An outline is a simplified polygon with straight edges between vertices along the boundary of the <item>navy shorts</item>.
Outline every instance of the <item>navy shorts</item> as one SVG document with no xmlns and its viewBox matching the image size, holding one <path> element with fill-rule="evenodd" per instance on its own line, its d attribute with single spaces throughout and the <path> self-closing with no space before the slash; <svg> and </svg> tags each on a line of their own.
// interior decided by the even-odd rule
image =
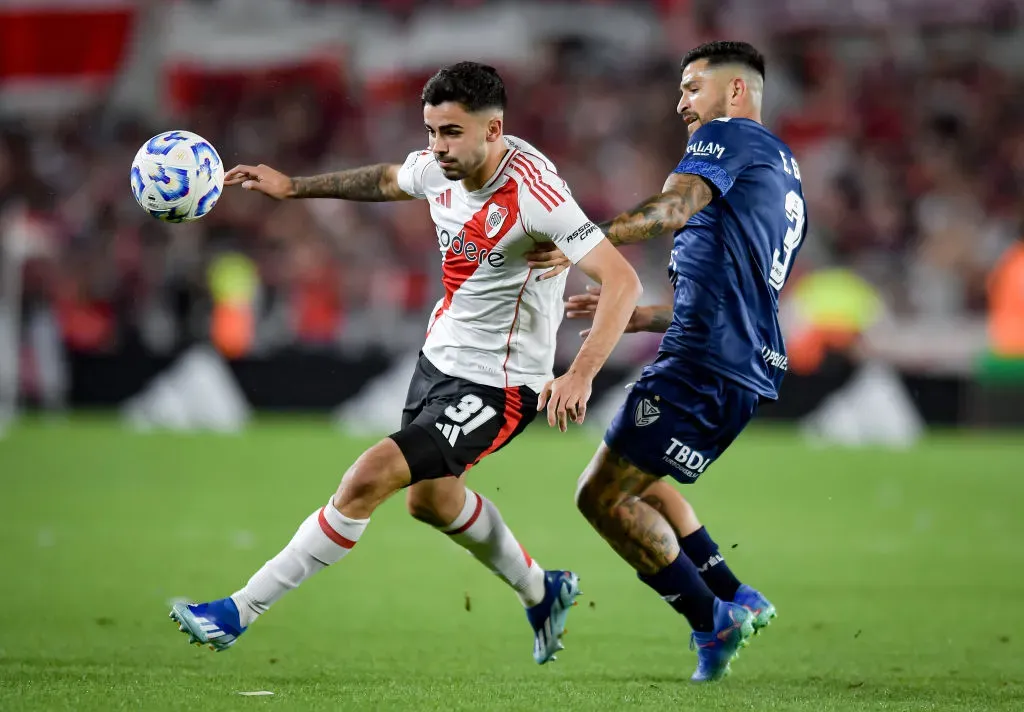
<svg viewBox="0 0 1024 712">
<path fill-rule="evenodd" d="M 660 355 L 655 362 L 645 368 L 639 380 L 630 387 L 626 400 L 612 421 L 605 435 L 605 443 L 614 451 L 637 467 L 652 475 L 672 477 L 684 484 L 694 482 L 729 446 L 754 416 L 759 400 L 758 394 L 717 373 L 693 363 L 668 355 Z"/>
</svg>

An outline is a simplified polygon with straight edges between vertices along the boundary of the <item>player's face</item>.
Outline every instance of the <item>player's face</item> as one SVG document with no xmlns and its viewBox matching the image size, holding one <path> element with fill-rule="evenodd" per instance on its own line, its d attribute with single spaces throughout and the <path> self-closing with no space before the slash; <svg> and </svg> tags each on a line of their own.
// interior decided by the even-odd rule
<svg viewBox="0 0 1024 712">
<path fill-rule="evenodd" d="M 462 180 L 478 171 L 487 159 L 487 136 L 493 115 L 488 112 L 469 113 L 461 104 L 454 102 L 445 102 L 437 106 L 424 104 L 424 120 L 428 133 L 428 145 L 446 178 L 450 180 Z"/>
<path fill-rule="evenodd" d="M 680 86 L 681 97 L 677 107 L 677 113 L 681 115 L 686 123 L 690 136 L 701 126 L 717 118 L 725 117 L 727 113 L 728 82 L 723 79 L 725 74 L 708 67 L 706 59 L 690 63 L 683 68 Z"/>
</svg>

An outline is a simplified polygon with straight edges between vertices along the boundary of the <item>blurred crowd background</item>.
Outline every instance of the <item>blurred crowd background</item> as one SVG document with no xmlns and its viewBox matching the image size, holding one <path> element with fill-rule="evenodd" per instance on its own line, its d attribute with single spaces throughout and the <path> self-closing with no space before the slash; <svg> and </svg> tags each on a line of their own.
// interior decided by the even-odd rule
<svg viewBox="0 0 1024 712">
<path fill-rule="evenodd" d="M 131 348 L 162 354 L 210 338 L 215 306 L 210 284 L 226 257 L 251 267 L 257 277 L 252 335 L 233 355 L 262 356 L 282 350 L 416 349 L 428 314 L 440 292 L 438 251 L 425 203 L 369 205 L 324 200 L 282 203 L 230 189 L 210 215 L 191 225 L 161 225 L 134 205 L 127 170 L 138 147 L 159 130 L 193 130 L 214 143 L 226 165 L 264 162 L 291 174 L 311 174 L 382 161 L 401 162 L 409 151 L 425 146 L 418 95 L 423 81 L 441 64 L 462 59 L 488 61 L 500 69 L 511 95 L 506 130 L 535 144 L 555 162 L 584 209 L 599 222 L 656 192 L 685 149 L 686 131 L 675 113 L 680 56 L 693 45 L 712 39 L 750 40 L 768 56 L 765 120 L 799 158 L 811 229 L 786 294 L 810 275 L 839 272 L 872 295 L 871 323 L 889 325 L 878 352 L 924 368 L 964 369 L 991 346 L 995 276 L 1013 253 L 1024 223 L 1024 55 L 1020 2 L 877 0 L 866 2 L 651 0 L 647 2 L 498 3 L 468 0 L 349 2 L 343 0 L 139 2 L 101 0 L 46 3 L 47 18 L 34 2 L 0 3 L 0 224 L 8 254 L 24 258 L 20 278 L 23 379 L 53 350 L 103 354 Z M 652 301 L 667 295 L 667 240 L 629 249 Z M 657 341 L 635 339 L 623 345 L 616 357 L 629 363 L 649 356 Z M 563 351 L 576 351 L 575 325 L 564 325 Z M 25 49 L 45 39 L 58 55 Z M 1 277 L 10 293 L 14 277 L 10 268 Z M 584 285 L 573 275 L 569 290 Z"/>
</svg>

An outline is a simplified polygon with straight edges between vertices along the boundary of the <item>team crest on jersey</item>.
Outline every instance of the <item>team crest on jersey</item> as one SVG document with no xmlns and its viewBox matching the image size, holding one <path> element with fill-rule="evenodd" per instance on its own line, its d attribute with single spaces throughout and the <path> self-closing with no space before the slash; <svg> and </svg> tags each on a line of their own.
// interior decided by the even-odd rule
<svg viewBox="0 0 1024 712">
<path fill-rule="evenodd" d="M 492 239 L 497 235 L 505 221 L 509 213 L 508 209 L 502 206 L 492 203 L 489 207 L 485 223 L 485 233 L 487 238 Z"/>
<path fill-rule="evenodd" d="M 638 403 L 634 412 L 635 422 L 638 427 L 642 427 L 647 426 L 657 421 L 660 416 L 660 409 L 649 400 L 645 398 Z"/>
</svg>

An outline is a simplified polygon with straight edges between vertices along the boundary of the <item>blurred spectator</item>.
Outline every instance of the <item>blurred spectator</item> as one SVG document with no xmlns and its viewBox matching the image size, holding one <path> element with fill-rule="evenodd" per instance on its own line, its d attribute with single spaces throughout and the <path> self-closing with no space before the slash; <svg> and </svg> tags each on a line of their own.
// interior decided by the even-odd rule
<svg viewBox="0 0 1024 712">
<path fill-rule="evenodd" d="M 403 83 L 404 91 L 365 91 L 354 68 L 341 75 L 322 71 L 208 85 L 189 113 L 155 124 L 100 108 L 0 129 L 0 224 L 31 223 L 34 247 L 25 271 L 24 309 L 51 308 L 64 343 L 71 349 L 103 353 L 135 339 L 153 351 L 208 337 L 211 306 L 204 275 L 211 259 L 228 250 L 250 255 L 260 275 L 253 349 L 347 347 L 372 343 L 414 348 L 439 290 L 439 254 L 425 204 L 367 205 L 325 201 L 279 203 L 231 189 L 210 216 L 191 226 L 167 226 L 150 219 L 132 203 L 126 170 L 139 144 L 162 129 L 185 126 L 214 142 L 226 164 L 261 161 L 293 174 L 307 174 L 380 161 L 402 161 L 408 151 L 425 146 L 417 98 L 421 76 Z M 945 52 L 942 31 L 918 38 L 920 51 L 910 52 L 886 35 L 849 38 L 840 33 L 818 29 L 759 42 L 769 53 L 769 122 L 799 157 L 812 229 L 798 271 L 830 265 L 852 269 L 871 282 L 896 315 L 960 315 L 985 312 L 987 275 L 1019 233 L 1024 212 L 1021 182 L 1024 177 L 1024 81 L 974 52 Z M 676 116 L 677 37 L 639 61 L 613 62 L 596 43 L 553 39 L 539 46 L 531 71 L 502 69 L 511 94 L 506 130 L 535 144 L 555 162 L 583 207 L 596 220 L 606 219 L 658 190 L 684 149 L 685 129 Z M 687 36 L 697 42 L 724 26 L 713 2 L 651 2 L 673 28 L 693 17 Z M 629 248 L 653 301 L 667 294 L 665 241 Z M 425 4 L 395 0 L 363 5 L 390 8 L 396 19 L 408 19 Z M 571 276 L 570 289 L 581 288 L 582 278 Z M 650 344 L 629 352 L 641 359 Z M 342 3 L 306 0 L 312 6 Z"/>
</svg>

